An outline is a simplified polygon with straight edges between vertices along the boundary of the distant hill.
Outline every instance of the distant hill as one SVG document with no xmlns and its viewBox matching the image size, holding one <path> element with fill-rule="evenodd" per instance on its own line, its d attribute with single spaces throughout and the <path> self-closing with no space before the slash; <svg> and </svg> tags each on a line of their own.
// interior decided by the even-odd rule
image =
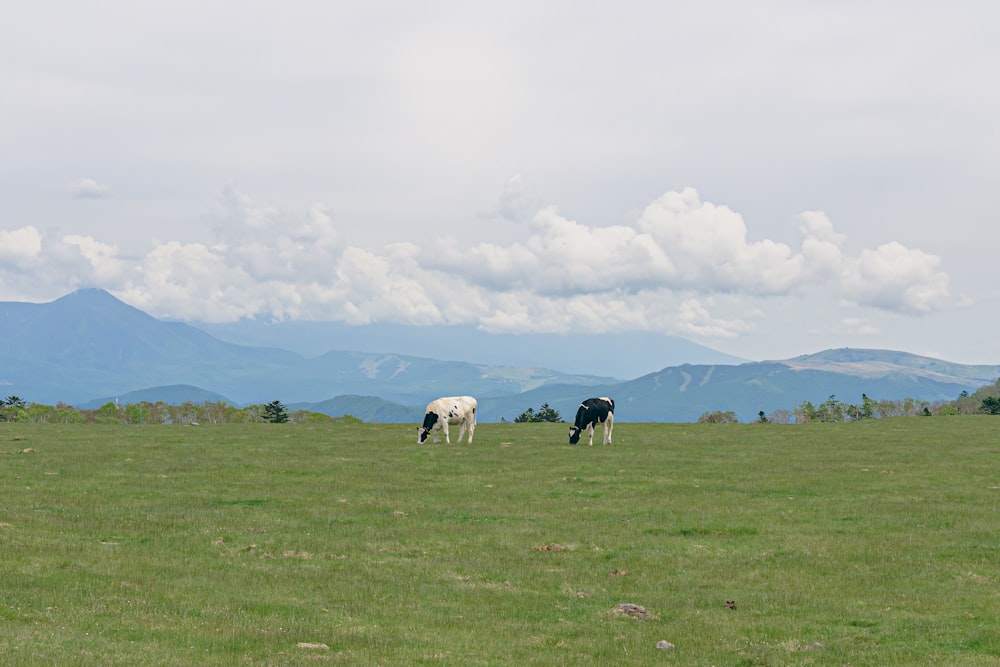
<svg viewBox="0 0 1000 667">
<path fill-rule="evenodd" d="M 282 350 L 241 346 L 222 342 L 203 332 L 187 325 L 160 321 L 122 302 L 103 290 L 84 289 L 45 304 L 0 303 L 0 320 L 4 333 L 4 346 L 0 347 L 0 390 L 36 402 L 81 402 L 104 396 L 114 396 L 149 387 L 177 384 L 187 384 L 226 394 L 235 389 L 252 387 L 256 378 L 281 375 L 287 369 L 303 362 L 299 355 Z"/>
<path fill-rule="evenodd" d="M 991 375 L 995 380 L 999 366 L 987 365 L 960 365 L 937 359 L 897 351 L 850 348 L 839 348 L 777 362 L 797 370 L 821 370 L 846 374 L 867 378 L 883 378 L 896 377 L 900 379 L 907 377 L 936 380 L 946 383 L 961 383 L 968 380 L 978 382 L 986 378 L 989 383 Z"/>
<path fill-rule="evenodd" d="M 406 406 L 387 401 L 379 397 L 350 395 L 342 395 L 321 402 L 300 404 L 287 406 L 291 409 L 306 409 L 336 417 L 350 415 L 367 422 L 382 423 L 403 423 L 410 422 L 416 424 L 422 422 L 425 406 Z"/>
<path fill-rule="evenodd" d="M 862 393 L 876 399 L 902 400 L 908 398 L 926 401 L 947 401 L 995 381 L 1000 375 L 1000 366 L 973 366 L 956 364 L 902 352 L 879 350 L 844 349 L 832 350 L 788 360 L 732 365 L 684 365 L 669 367 L 627 382 L 613 382 L 589 386 L 550 384 L 521 393 L 480 398 L 480 421 L 511 420 L 529 408 L 536 409 L 546 402 L 560 413 L 564 420 L 571 421 L 581 400 L 591 396 L 610 395 L 616 399 L 617 421 L 641 421 L 694 422 L 701 414 L 715 410 L 733 411 L 741 421 L 754 421 L 762 409 L 767 415 L 778 409 L 792 410 L 806 400 L 818 405 L 833 395 L 848 403 L 860 403 Z M 351 414 L 367 421 L 420 421 L 423 405 L 405 406 L 370 397 L 351 403 L 345 399 L 298 406 L 334 416 Z"/>
<path fill-rule="evenodd" d="M 1000 375 L 1000 366 L 975 366 L 956 364 L 901 352 L 882 350 L 843 349 L 827 351 L 784 361 L 759 362 L 736 365 L 683 365 L 671 367 L 625 382 L 591 387 L 592 395 L 610 395 L 616 399 L 616 420 L 684 422 L 695 421 L 703 413 L 717 410 L 734 412 L 741 421 L 753 421 L 762 409 L 767 415 L 777 409 L 792 410 L 804 401 L 820 404 L 832 395 L 845 402 L 860 403 L 862 392 L 874 399 L 938 401 L 954 400 L 963 391 L 972 391 L 995 381 Z M 546 401 L 565 417 L 574 414 L 580 399 L 579 387 L 548 386 L 513 397 L 500 397 L 487 401 L 482 410 L 506 415 L 515 414 Z"/>
<path fill-rule="evenodd" d="M 545 368 L 565 373 L 604 376 L 621 380 L 636 377 L 672 365 L 686 363 L 709 364 L 740 364 L 748 360 L 723 353 L 679 337 L 653 332 L 538 334 L 516 334 L 488 333 L 471 326 L 420 326 L 385 324 L 351 325 L 335 322 L 320 322 L 243 320 L 224 324 L 190 323 L 220 339 L 238 344 L 281 348 L 312 357 L 333 350 L 349 350 L 372 353 L 391 352 L 396 354 L 484 365 Z"/>
<path fill-rule="evenodd" d="M 239 405 L 280 400 L 285 403 L 322 400 L 345 394 L 375 395 L 404 404 L 425 405 L 430 397 L 452 393 L 499 395 L 517 393 L 551 383 L 587 386 L 612 380 L 596 376 L 562 373 L 546 369 L 453 362 L 397 354 L 333 350 L 311 358 L 282 349 L 247 346 L 224 342 L 190 325 L 156 319 L 101 290 L 82 289 L 47 304 L 0 302 L 0 323 L 5 335 L 5 344 L 0 347 L 0 393 L 35 402 L 83 404 L 153 387 L 188 385 L 223 396 Z"/>
<path fill-rule="evenodd" d="M 221 403 L 234 404 L 227 397 L 190 385 L 172 385 L 166 386 L 152 387 L 115 396 L 111 396 L 78 403 L 76 407 L 87 409 L 96 409 L 108 403 L 116 403 L 120 405 L 143 402 L 155 403 L 162 402 L 171 405 L 179 405 L 188 402 L 198 404 L 223 402 Z"/>
<path fill-rule="evenodd" d="M 863 392 L 876 399 L 950 400 L 994 382 L 1000 374 L 1000 366 L 962 365 L 896 351 L 847 349 L 830 350 L 786 360 L 729 364 L 711 363 L 669 365 L 630 380 L 616 379 L 616 372 L 603 376 L 558 372 L 542 366 L 492 365 L 462 361 L 447 361 L 392 352 L 330 350 L 312 357 L 274 347 L 257 347 L 224 342 L 190 325 L 158 320 L 100 290 L 80 290 L 47 304 L 0 303 L 0 326 L 6 336 L 0 350 L 0 394 L 48 404 L 60 402 L 92 407 L 117 398 L 121 402 L 162 400 L 170 403 L 230 401 L 237 405 L 281 401 L 287 406 L 305 407 L 334 416 L 350 414 L 368 421 L 418 421 L 428 400 L 442 395 L 471 394 L 480 399 L 480 421 L 512 420 L 523 411 L 547 403 L 570 421 L 582 398 L 609 394 L 616 399 L 618 421 L 695 421 L 702 413 L 715 410 L 733 411 L 742 422 L 755 419 L 759 411 L 790 410 L 804 401 L 820 403 L 832 395 L 845 402 L 858 402 Z M 614 359 L 613 338 L 594 355 Z M 617 344 L 627 348 L 628 336 Z"/>
</svg>

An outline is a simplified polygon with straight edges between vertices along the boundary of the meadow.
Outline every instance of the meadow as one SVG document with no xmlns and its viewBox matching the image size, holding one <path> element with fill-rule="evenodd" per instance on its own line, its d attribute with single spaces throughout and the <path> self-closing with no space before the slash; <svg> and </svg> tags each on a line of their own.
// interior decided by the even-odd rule
<svg viewBox="0 0 1000 667">
<path fill-rule="evenodd" d="M 249 424 L 162 426 L 0 424 L 0 655 L 5 665 L 1000 665 L 1000 419 L 983 415 L 795 425 L 617 424 L 612 446 L 568 446 L 565 424 L 480 424 L 473 444 L 416 444 L 416 424 Z M 622 602 L 644 607 L 644 619 L 615 611 Z"/>
</svg>

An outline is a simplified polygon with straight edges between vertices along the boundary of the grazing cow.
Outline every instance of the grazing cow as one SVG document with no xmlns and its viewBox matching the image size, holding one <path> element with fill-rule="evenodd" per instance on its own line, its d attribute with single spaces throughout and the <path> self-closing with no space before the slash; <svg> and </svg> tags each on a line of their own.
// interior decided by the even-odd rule
<svg viewBox="0 0 1000 667">
<path fill-rule="evenodd" d="M 604 424 L 604 445 L 611 444 L 614 416 L 614 400 L 605 396 L 598 398 L 590 398 L 581 403 L 576 415 L 575 421 L 569 432 L 569 444 L 577 444 L 580 439 L 581 432 L 585 429 L 589 431 L 590 440 L 588 444 L 592 446 L 594 431 L 597 424 Z"/>
<path fill-rule="evenodd" d="M 460 443 L 463 435 L 468 431 L 468 444 L 472 443 L 474 433 L 476 425 L 477 400 L 469 395 L 458 397 L 443 397 L 430 402 L 426 409 L 423 425 L 418 430 L 418 443 L 424 443 L 429 435 L 434 431 L 433 442 L 440 443 L 437 431 L 443 431 L 446 442 L 450 443 L 448 424 L 461 424 L 458 442 Z"/>
</svg>

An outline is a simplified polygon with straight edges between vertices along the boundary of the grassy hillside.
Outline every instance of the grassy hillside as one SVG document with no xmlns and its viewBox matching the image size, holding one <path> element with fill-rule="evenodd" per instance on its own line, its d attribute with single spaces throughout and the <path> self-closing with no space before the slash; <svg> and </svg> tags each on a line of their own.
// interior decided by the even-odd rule
<svg viewBox="0 0 1000 667">
<path fill-rule="evenodd" d="M 411 425 L 47 426 L 0 423 L 0 541 L 4 566 L 0 571 L 0 651 L 9 665 L 271 664 L 444 665 L 614 664 L 621 665 L 996 665 L 1000 659 L 1000 617 L 996 612 L 1000 565 L 995 509 L 1000 498 L 996 418 L 964 417 L 800 425 L 620 424 L 611 447 L 567 446 L 564 424 L 481 424 L 474 445 L 415 445 Z M 621 602 L 644 606 L 645 621 L 614 612 Z M 669 653 L 655 649 L 661 639 L 676 645 Z"/>
</svg>

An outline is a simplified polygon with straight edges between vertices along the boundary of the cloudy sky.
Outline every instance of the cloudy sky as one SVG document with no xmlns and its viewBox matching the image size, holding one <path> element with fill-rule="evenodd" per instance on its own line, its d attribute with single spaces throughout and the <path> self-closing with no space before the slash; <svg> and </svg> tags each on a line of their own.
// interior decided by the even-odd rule
<svg viewBox="0 0 1000 667">
<path fill-rule="evenodd" d="M 229 1 L 63 2 L 42 0 L 5 7 L 0 47 L 0 301 L 49 301 L 80 287 L 100 287 L 157 317 L 205 321 L 257 318 L 477 325 L 489 331 L 540 332 L 653 330 L 681 336 L 740 357 L 770 360 L 842 346 L 898 349 L 968 363 L 1000 364 L 1000 287 L 995 266 L 1000 245 L 1000 88 L 997 83 L 999 3 L 991 2 L 548 2 Z"/>
</svg>

